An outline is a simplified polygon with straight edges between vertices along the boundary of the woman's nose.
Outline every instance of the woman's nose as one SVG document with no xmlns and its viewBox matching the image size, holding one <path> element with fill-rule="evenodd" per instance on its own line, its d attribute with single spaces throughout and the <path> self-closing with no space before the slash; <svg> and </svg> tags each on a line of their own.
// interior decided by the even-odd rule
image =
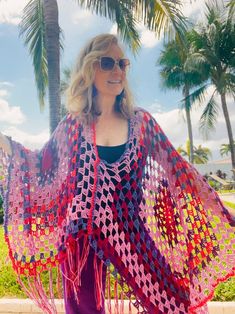
<svg viewBox="0 0 235 314">
<path fill-rule="evenodd" d="M 112 72 L 117 72 L 122 73 L 122 71 L 119 65 L 120 64 L 116 62 L 115 64 Z"/>
</svg>

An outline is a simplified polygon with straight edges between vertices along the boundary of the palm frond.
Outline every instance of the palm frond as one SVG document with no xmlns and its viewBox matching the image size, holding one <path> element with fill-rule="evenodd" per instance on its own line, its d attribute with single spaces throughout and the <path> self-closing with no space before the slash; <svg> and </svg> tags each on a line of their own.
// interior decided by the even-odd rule
<svg viewBox="0 0 235 314">
<path fill-rule="evenodd" d="M 232 19 L 235 13 L 235 0 L 230 0 L 226 6 L 229 10 L 229 14 L 228 12 L 229 18 L 230 18 Z"/>
<path fill-rule="evenodd" d="M 118 31 L 125 42 L 130 43 L 132 49 L 135 54 L 140 46 L 140 39 L 139 34 L 137 30 L 137 21 L 133 16 L 131 11 L 123 5 L 121 6 L 120 7 L 120 12 L 116 11 L 116 19 L 117 27 Z"/>
<path fill-rule="evenodd" d="M 189 72 L 192 71 L 202 71 L 204 68 L 204 72 L 206 67 L 207 69 L 207 60 L 205 56 L 199 51 L 198 52 L 190 53 L 190 54 L 186 60 L 184 66 L 185 70 Z"/>
<path fill-rule="evenodd" d="M 161 82 L 163 90 L 164 89 L 177 89 L 177 90 L 181 89 L 183 84 L 185 80 L 184 75 L 184 73 L 178 69 L 164 67 L 160 72 L 160 75 L 162 79 Z"/>
<path fill-rule="evenodd" d="M 231 148 L 230 144 L 222 144 L 220 150 L 221 157 L 222 156 L 227 155 L 231 152 Z M 235 149 L 235 140 L 233 144 L 233 145 Z"/>
<path fill-rule="evenodd" d="M 183 156 L 188 156 L 187 152 L 182 146 L 181 144 L 177 149 L 177 152 Z"/>
<path fill-rule="evenodd" d="M 72 71 L 70 67 L 65 67 L 62 72 L 63 77 L 62 78 L 60 84 L 60 90 L 63 95 L 67 89 L 68 88 L 71 77 L 71 75 Z"/>
<path fill-rule="evenodd" d="M 209 85 L 209 83 L 206 83 L 194 91 L 188 96 L 183 98 L 180 102 L 182 103 L 182 110 L 185 106 L 185 103 L 188 102 L 192 105 L 191 106 L 197 101 L 199 102 L 199 104 L 203 103 L 205 101 L 205 97 L 206 91 Z"/>
<path fill-rule="evenodd" d="M 124 40 L 131 48 L 135 54 L 140 46 L 140 39 L 139 34 L 137 30 L 137 21 L 132 11 L 132 6 L 131 5 L 132 1 L 116 1 L 118 0 L 104 1 L 76 0 L 77 3 L 83 8 L 91 11 L 92 13 L 109 18 L 112 22 L 116 22 L 117 26 L 118 32 Z"/>
<path fill-rule="evenodd" d="M 179 38 L 184 45 L 185 43 L 185 34 L 187 30 L 187 20 L 182 14 L 180 9 L 181 1 L 177 0 L 173 2 L 174 1 L 168 0 L 161 0 L 157 1 L 149 1 L 149 3 L 154 2 L 152 14 L 150 15 L 150 19 L 145 20 L 148 27 L 156 32 L 159 37 L 163 30 L 164 38 L 170 41 L 174 38 L 176 33 Z"/>
<path fill-rule="evenodd" d="M 184 36 L 186 29 L 186 20 L 183 16 L 179 8 L 181 1 L 175 0 L 174 3 L 170 0 L 140 0 L 134 1 L 130 0 L 126 1 L 109 0 L 111 1 L 103 0 L 97 1 L 83 0 L 75 0 L 82 7 L 102 16 L 109 18 L 112 22 L 117 22 L 118 30 L 124 39 L 131 47 L 135 53 L 140 44 L 139 34 L 136 29 L 137 23 L 142 22 L 151 30 L 156 32 L 159 37 L 163 33 L 165 37 L 172 38 L 176 32 L 184 43 L 185 36 Z"/>
<path fill-rule="evenodd" d="M 40 107 L 42 111 L 45 105 L 44 100 L 48 84 L 47 63 L 45 41 L 45 28 L 43 12 L 43 5 L 42 0 L 31 0 L 26 6 L 23 11 L 23 15 L 22 20 L 20 24 L 20 36 L 24 36 L 24 42 L 26 46 L 29 46 L 29 50 L 30 54 L 33 59 L 34 72 L 39 99 Z"/>
<path fill-rule="evenodd" d="M 209 100 L 201 116 L 199 124 L 200 124 L 199 128 L 201 132 L 203 135 L 203 137 L 207 139 L 209 135 L 209 132 L 215 128 L 215 124 L 217 120 L 219 106 L 215 100 L 214 96 L 216 92 L 216 90 L 215 90 Z"/>
</svg>

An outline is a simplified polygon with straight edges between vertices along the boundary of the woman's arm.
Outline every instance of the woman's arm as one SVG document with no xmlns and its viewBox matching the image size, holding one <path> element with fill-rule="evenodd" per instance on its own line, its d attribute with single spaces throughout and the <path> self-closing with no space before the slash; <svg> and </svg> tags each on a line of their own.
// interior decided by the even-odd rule
<svg viewBox="0 0 235 314">
<path fill-rule="evenodd" d="M 9 141 L 6 136 L 4 136 L 0 131 L 0 150 L 1 148 L 9 155 L 13 154 L 12 153 L 11 146 Z"/>
</svg>

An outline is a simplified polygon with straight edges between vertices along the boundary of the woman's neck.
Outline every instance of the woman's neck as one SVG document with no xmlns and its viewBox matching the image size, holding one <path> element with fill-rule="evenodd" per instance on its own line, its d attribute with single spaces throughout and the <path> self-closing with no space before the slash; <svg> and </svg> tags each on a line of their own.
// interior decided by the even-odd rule
<svg viewBox="0 0 235 314">
<path fill-rule="evenodd" d="M 98 95 L 96 99 L 96 103 L 101 113 L 101 116 L 106 117 L 113 115 L 115 112 L 114 105 L 115 107 L 115 102 L 116 98 L 112 96 L 108 97 L 103 97 L 100 95 Z"/>
</svg>

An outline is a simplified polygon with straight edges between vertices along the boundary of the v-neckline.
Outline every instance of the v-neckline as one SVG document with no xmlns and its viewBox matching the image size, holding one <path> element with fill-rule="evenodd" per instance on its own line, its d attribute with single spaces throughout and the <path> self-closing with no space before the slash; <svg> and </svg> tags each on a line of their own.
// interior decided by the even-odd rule
<svg viewBox="0 0 235 314">
<path fill-rule="evenodd" d="M 122 145 L 116 145 L 119 146 L 126 144 L 123 152 L 119 158 L 115 161 L 111 163 L 110 163 L 105 160 L 100 158 L 98 154 L 98 151 L 97 146 L 99 146 L 104 147 L 101 145 L 97 145 L 96 142 L 96 133 L 95 122 L 92 123 L 91 132 L 92 130 L 92 142 L 96 158 L 100 162 L 106 165 L 107 166 L 114 166 L 119 163 L 120 163 L 121 160 L 124 159 L 128 152 L 130 148 L 129 147 L 130 140 L 132 131 L 132 121 L 133 117 L 132 117 L 127 120 L 128 122 L 128 135 L 126 143 L 120 144 Z M 108 146 L 110 147 L 115 147 L 113 146 Z M 106 147 L 108 147 L 107 146 L 103 146 Z"/>
</svg>

